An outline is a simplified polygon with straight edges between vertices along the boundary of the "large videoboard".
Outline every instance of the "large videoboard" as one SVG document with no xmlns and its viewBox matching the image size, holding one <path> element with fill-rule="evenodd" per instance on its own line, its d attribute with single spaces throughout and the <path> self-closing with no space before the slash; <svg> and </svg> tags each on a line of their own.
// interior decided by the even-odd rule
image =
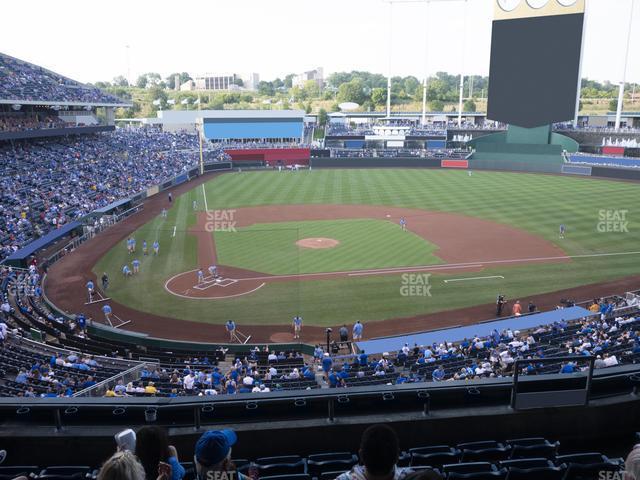
<svg viewBox="0 0 640 480">
<path fill-rule="evenodd" d="M 574 119 L 580 67 L 584 19 L 584 0 L 495 0 L 496 12 L 492 30 L 491 59 L 487 115 L 489 119 L 527 128 L 531 128 L 557 122 Z"/>
</svg>

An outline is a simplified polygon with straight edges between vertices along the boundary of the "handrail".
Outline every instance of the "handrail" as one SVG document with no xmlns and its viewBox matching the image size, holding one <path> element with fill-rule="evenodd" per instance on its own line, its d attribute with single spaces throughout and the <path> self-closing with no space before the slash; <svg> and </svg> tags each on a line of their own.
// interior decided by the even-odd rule
<svg viewBox="0 0 640 480">
<path fill-rule="evenodd" d="M 132 375 L 140 371 L 145 368 L 150 367 L 156 368 L 157 366 L 145 362 L 134 366 L 126 370 L 93 385 L 77 392 L 72 397 L 86 397 L 97 396 L 91 393 L 99 393 L 101 397 L 103 392 L 102 388 L 114 383 L 121 378 L 124 379 L 128 377 L 132 379 Z"/>
</svg>

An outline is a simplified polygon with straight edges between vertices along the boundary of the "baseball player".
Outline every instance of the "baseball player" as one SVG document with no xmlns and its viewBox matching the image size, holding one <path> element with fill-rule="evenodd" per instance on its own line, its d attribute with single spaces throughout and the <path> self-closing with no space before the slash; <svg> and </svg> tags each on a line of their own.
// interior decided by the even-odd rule
<svg viewBox="0 0 640 480">
<path fill-rule="evenodd" d="M 135 274 L 139 273 L 140 269 L 140 262 L 138 259 L 134 259 L 132 263 L 133 269 L 133 274 Z"/>
<path fill-rule="evenodd" d="M 135 238 L 132 237 L 131 240 L 132 249 L 132 253 L 135 253 L 136 249 L 136 242 Z"/>
<path fill-rule="evenodd" d="M 202 270 L 203 269 L 199 269 L 197 273 L 197 283 L 200 284 L 204 282 L 204 274 Z"/>
<path fill-rule="evenodd" d="M 559 237 L 560 239 L 564 239 L 565 237 L 566 228 L 564 224 L 560 224 L 559 229 Z"/>
<path fill-rule="evenodd" d="M 163 208 L 161 213 L 161 217 L 166 219 L 167 217 L 167 210 L 164 208 Z"/>
<path fill-rule="evenodd" d="M 131 254 L 133 251 L 133 240 L 130 236 L 127 240 L 127 249 L 129 254 Z"/>
<path fill-rule="evenodd" d="M 126 278 L 132 274 L 130 269 L 128 265 L 124 265 L 122 271 L 124 277 Z"/>
<path fill-rule="evenodd" d="M 159 243 L 156 239 L 156 241 L 154 241 L 153 246 L 154 255 L 158 255 L 159 253 Z"/>
<path fill-rule="evenodd" d="M 293 319 L 294 339 L 300 339 L 300 335 L 302 326 L 302 317 L 298 315 L 296 315 Z"/>
<path fill-rule="evenodd" d="M 192 205 L 193 210 L 196 211 L 197 209 L 197 201 L 195 200 L 193 200 Z"/>
<path fill-rule="evenodd" d="M 399 223 L 403 231 L 406 231 L 406 219 L 403 217 L 401 217 Z"/>
<path fill-rule="evenodd" d="M 102 287 L 103 291 L 106 291 L 108 288 L 109 283 L 109 279 L 107 273 L 105 272 L 103 272 L 103 274 L 101 278 Z"/>
<path fill-rule="evenodd" d="M 213 278 L 217 278 L 218 274 L 217 271 L 217 267 L 216 265 L 212 265 L 208 267 L 208 271 L 211 277 L 212 276 Z"/>
<path fill-rule="evenodd" d="M 95 287 L 93 282 L 91 281 L 93 280 L 88 280 L 86 284 L 86 286 L 88 294 L 88 301 L 91 302 Z"/>
<path fill-rule="evenodd" d="M 148 246 L 146 240 L 143 240 L 142 247 L 143 255 L 146 256 L 148 255 Z"/>
</svg>

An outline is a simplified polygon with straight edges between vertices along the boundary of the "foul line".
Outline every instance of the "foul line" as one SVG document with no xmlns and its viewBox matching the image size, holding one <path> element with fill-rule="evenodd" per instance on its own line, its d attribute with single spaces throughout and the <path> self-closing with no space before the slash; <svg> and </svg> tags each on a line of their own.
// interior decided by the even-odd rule
<svg viewBox="0 0 640 480">
<path fill-rule="evenodd" d="M 288 279 L 293 279 L 305 277 L 328 277 L 345 275 L 350 276 L 360 276 L 409 273 L 410 272 L 459 269 L 470 268 L 480 268 L 490 265 L 516 263 L 525 263 L 547 261 L 618 256 L 640 255 L 640 251 L 631 251 L 629 252 L 619 252 L 594 254 L 570 255 L 546 257 L 536 257 L 516 259 L 493 260 L 478 262 L 443 264 L 427 265 L 411 267 L 394 267 L 379 269 L 325 272 L 321 272 L 302 274 L 278 275 L 266 275 L 253 277 L 241 278 L 235 279 L 239 281 L 262 281 Z M 167 284 L 175 278 L 179 276 L 197 271 L 197 268 L 189 271 L 177 274 L 167 280 Z"/>
<path fill-rule="evenodd" d="M 444 280 L 444 283 L 455 282 L 473 280 L 494 279 L 498 278 L 503 279 L 506 277 L 499 275 L 497 276 L 492 276 L 476 277 L 472 277 L 456 279 L 450 279 Z"/>
<path fill-rule="evenodd" d="M 172 237 L 175 237 L 176 233 L 176 228 L 177 228 L 174 224 Z"/>
<path fill-rule="evenodd" d="M 205 187 L 203 182 L 202 187 L 202 188 L 204 200 L 205 211 L 208 211 L 208 207 L 206 195 L 206 192 Z"/>
</svg>

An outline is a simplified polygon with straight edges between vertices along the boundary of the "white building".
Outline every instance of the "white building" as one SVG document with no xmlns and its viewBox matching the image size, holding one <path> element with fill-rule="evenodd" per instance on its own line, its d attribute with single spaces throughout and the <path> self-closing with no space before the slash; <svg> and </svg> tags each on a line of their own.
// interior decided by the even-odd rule
<svg viewBox="0 0 640 480">
<path fill-rule="evenodd" d="M 250 73 L 243 77 L 234 73 L 230 73 L 216 74 L 209 73 L 195 76 L 193 80 L 187 81 L 180 86 L 181 91 L 203 90 L 226 91 L 230 90 L 235 91 L 242 89 L 251 90 L 256 90 L 259 81 L 259 73 Z M 242 82 L 242 88 L 237 84 Z"/>
<path fill-rule="evenodd" d="M 298 74 L 293 77 L 292 82 L 292 86 L 303 87 L 307 81 L 312 80 L 316 81 L 321 89 L 324 83 L 323 72 L 323 67 L 317 67 L 316 69 Z"/>
</svg>

